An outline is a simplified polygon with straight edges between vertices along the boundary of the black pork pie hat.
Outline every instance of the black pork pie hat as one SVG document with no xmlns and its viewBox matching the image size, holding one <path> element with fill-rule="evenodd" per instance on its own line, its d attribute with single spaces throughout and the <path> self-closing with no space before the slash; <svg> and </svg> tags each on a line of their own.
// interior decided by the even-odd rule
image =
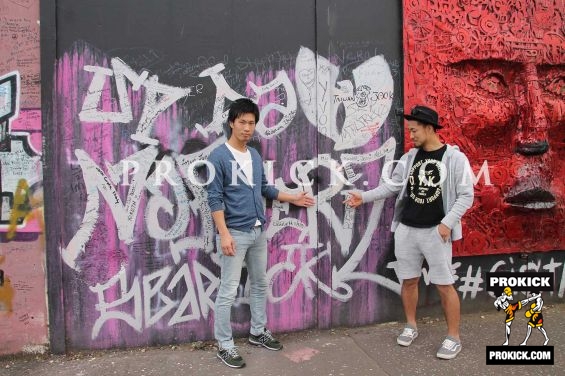
<svg viewBox="0 0 565 376">
<path fill-rule="evenodd" d="M 420 105 L 417 105 L 412 109 L 410 114 L 404 114 L 404 118 L 408 120 L 414 120 L 424 124 L 432 125 L 436 129 L 442 129 L 443 127 L 438 122 L 438 113 L 434 110 L 428 107 Z"/>
</svg>

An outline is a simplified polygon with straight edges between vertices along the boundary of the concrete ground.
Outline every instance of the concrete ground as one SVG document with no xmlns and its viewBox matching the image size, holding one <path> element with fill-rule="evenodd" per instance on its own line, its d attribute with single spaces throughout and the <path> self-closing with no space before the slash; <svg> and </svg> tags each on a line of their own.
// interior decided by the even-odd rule
<svg viewBox="0 0 565 376">
<path fill-rule="evenodd" d="M 486 365 L 486 346 L 501 345 L 504 340 L 505 326 L 505 314 L 494 309 L 488 312 L 463 315 L 461 327 L 463 350 L 455 360 L 443 360 L 436 358 L 435 354 L 445 335 L 445 323 L 443 319 L 431 318 L 421 318 L 419 324 L 419 336 L 409 348 L 396 345 L 396 337 L 402 328 L 402 324 L 395 322 L 355 328 L 342 328 L 331 330 L 307 330 L 278 336 L 285 346 L 282 351 L 275 352 L 249 345 L 244 338 L 236 341 L 247 364 L 244 369 L 232 369 L 227 367 L 216 358 L 216 350 L 212 342 L 200 342 L 181 345 L 131 349 L 73 353 L 65 355 L 17 356 L 0 358 L 0 375 L 21 376 L 83 376 L 130 375 L 140 376 L 161 375 L 315 375 L 499 375 L 507 374 L 522 375 L 565 375 L 565 304 L 545 305 L 543 312 L 545 328 L 555 352 L 555 364 L 542 366 L 522 365 L 503 366 Z M 510 345 L 517 345 L 525 338 L 527 321 L 522 310 L 518 314 L 512 326 Z M 535 328 L 527 345 L 543 345 L 543 336 Z"/>
</svg>

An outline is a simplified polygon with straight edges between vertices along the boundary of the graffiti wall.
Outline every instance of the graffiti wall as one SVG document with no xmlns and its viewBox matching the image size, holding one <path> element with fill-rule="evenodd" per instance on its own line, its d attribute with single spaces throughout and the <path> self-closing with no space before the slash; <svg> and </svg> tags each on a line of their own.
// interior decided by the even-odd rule
<svg viewBox="0 0 565 376">
<path fill-rule="evenodd" d="M 49 265 L 60 263 L 62 299 L 51 316 L 64 318 L 59 331 L 69 348 L 99 348 L 182 342 L 213 337 L 214 302 L 219 283 L 219 266 L 214 241 L 215 231 L 208 206 L 203 164 L 211 150 L 226 141 L 224 130 L 229 102 L 246 95 L 259 104 L 261 115 L 252 144 L 264 158 L 268 181 L 284 192 L 306 191 L 317 200 L 317 206 L 303 210 L 275 201 L 265 203 L 269 220 L 268 307 L 269 327 L 276 332 L 340 325 L 358 325 L 385 319 L 400 307 L 379 307 L 378 300 L 399 290 L 386 263 L 391 238 L 388 226 L 392 217 L 392 202 L 384 202 L 356 210 L 343 208 L 344 192 L 359 187 L 367 189 L 378 185 L 382 164 L 395 158 L 402 149 L 401 127 L 395 111 L 401 106 L 400 7 L 394 0 L 375 4 L 361 1 L 343 17 L 348 7 L 332 2 L 272 1 L 215 6 L 205 2 L 139 2 L 135 11 L 115 1 L 82 2 L 57 1 L 59 12 L 65 13 L 67 21 L 57 25 L 57 46 L 51 78 L 52 104 L 49 146 L 53 186 L 46 198 L 55 210 L 50 224 Z M 248 282 L 244 271 L 232 319 L 237 336 L 249 331 Z M 360 27 L 351 32 L 352 21 Z M 378 35 L 394 36 L 385 40 Z"/>
<path fill-rule="evenodd" d="M 47 330 L 47 306 L 45 290 L 45 249 L 43 215 L 42 145 L 40 87 L 39 72 L 40 68 L 39 33 L 39 1 L 0 1 L 0 207 L 0 355 L 18 352 L 45 352 L 48 343 Z"/>
<path fill-rule="evenodd" d="M 397 159 L 410 144 L 404 137 L 402 112 L 419 102 L 439 109 L 444 140 L 459 145 L 471 159 L 476 180 L 476 204 L 464 219 L 465 238 L 458 246 L 452 267 L 457 274 L 456 287 L 466 309 L 477 309 L 478 303 L 492 304 L 483 284 L 486 271 L 554 271 L 559 289 L 550 296 L 561 300 L 565 292 L 563 257 L 563 250 L 564 172 L 559 162 L 564 150 L 564 6 L 562 0 L 529 2 L 454 0 L 403 1 L 261 1 L 231 2 L 144 0 L 137 2 L 53 0 L 42 2 L 42 96 L 43 128 L 16 128 L 34 91 L 26 84 L 25 64 L 5 68 L 4 122 L 13 150 L 21 150 L 15 171 L 1 181 L 10 181 L 14 203 L 2 207 L 2 217 L 15 220 L 2 226 L 5 243 L 40 258 L 47 249 L 50 345 L 52 351 L 151 345 L 211 339 L 220 269 L 214 242 L 215 231 L 207 203 L 205 161 L 212 150 L 226 141 L 225 123 L 230 102 L 245 95 L 258 103 L 261 115 L 252 144 L 263 157 L 268 181 L 284 192 L 306 191 L 316 199 L 316 207 L 304 209 L 266 200 L 268 250 L 268 326 L 276 332 L 401 320 L 402 314 L 390 229 L 393 199 L 348 209 L 341 202 L 349 189 L 366 190 L 378 186 L 384 163 Z M 248 285 L 245 268 L 232 315 L 235 336 L 245 335 L 249 329 Z M 46 245 L 36 248 L 42 239 L 40 182 L 45 181 Z M 421 307 L 440 306 L 432 286 L 421 294 Z M 7 295 L 15 308 L 18 288 L 12 280 Z M 0 267 L 6 274 L 11 256 L 2 252 Z M 430 286 L 425 267 L 421 284 Z"/>
<path fill-rule="evenodd" d="M 478 255 L 565 249 L 565 239 L 562 230 L 565 226 L 565 171 L 562 161 L 565 156 L 565 2 L 561 0 L 517 1 L 475 1 L 471 0 L 445 1 L 438 0 L 420 1 L 406 0 L 404 6 L 405 109 L 419 103 L 425 103 L 436 108 L 445 127 L 440 133 L 446 141 L 459 145 L 469 158 L 477 175 L 481 175 L 475 190 L 475 205 L 464 219 L 466 232 L 462 243 L 456 251 L 458 255 Z"/>
</svg>

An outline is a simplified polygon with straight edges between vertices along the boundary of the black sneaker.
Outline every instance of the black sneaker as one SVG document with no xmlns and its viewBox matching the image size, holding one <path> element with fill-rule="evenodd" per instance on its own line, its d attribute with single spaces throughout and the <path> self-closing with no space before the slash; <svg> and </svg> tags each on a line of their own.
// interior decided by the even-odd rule
<svg viewBox="0 0 565 376">
<path fill-rule="evenodd" d="M 241 368 L 245 366 L 245 363 L 243 359 L 240 355 L 236 347 L 233 347 L 229 349 L 222 349 L 221 347 L 217 353 L 217 357 L 221 360 L 228 366 L 234 368 Z"/>
<path fill-rule="evenodd" d="M 250 334 L 249 338 L 249 342 L 254 345 L 262 346 L 270 350 L 277 351 L 282 349 L 283 345 L 279 341 L 274 338 L 269 330 L 265 329 L 263 333 L 257 336 Z"/>
</svg>

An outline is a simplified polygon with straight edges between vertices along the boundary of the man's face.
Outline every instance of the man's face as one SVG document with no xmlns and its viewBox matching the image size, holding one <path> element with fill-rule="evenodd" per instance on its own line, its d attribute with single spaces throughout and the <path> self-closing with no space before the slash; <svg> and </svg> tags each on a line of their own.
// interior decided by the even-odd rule
<svg viewBox="0 0 565 376">
<path fill-rule="evenodd" d="M 408 120 L 407 123 L 407 129 L 409 136 L 410 140 L 416 148 L 420 148 L 424 146 L 428 142 L 429 142 L 432 137 L 434 132 L 432 127 L 428 125 L 424 125 L 414 120 Z"/>
<path fill-rule="evenodd" d="M 235 138 L 239 143 L 247 144 L 250 140 L 254 133 L 256 125 L 255 116 L 253 113 L 245 113 L 235 119 L 235 121 L 229 124 L 232 131 L 230 138 Z"/>
<path fill-rule="evenodd" d="M 478 168 L 487 160 L 492 174 L 493 186 L 478 185 L 478 192 L 488 196 L 496 195 L 502 199 L 495 203 L 487 203 L 487 209 L 501 210 L 509 215 L 543 216 L 543 212 L 563 208 L 563 170 L 560 162 L 565 156 L 563 145 L 565 138 L 565 100 L 565 75 L 564 68 L 543 63 L 491 60 L 482 61 L 464 61 L 450 66 L 457 74 L 449 80 L 457 88 L 466 87 L 474 90 L 445 93 L 456 108 L 466 109 L 457 116 L 453 116 L 454 137 L 470 147 L 468 153 L 473 165 Z"/>
<path fill-rule="evenodd" d="M 487 1 L 479 7 L 472 1 L 464 1 L 447 9 L 429 10 L 432 18 L 446 22 L 442 27 L 437 27 L 442 21 L 434 21 L 435 43 L 422 43 L 421 56 L 434 56 L 428 64 L 423 58 L 420 64 L 417 57 L 410 64 L 416 67 L 415 81 L 419 82 L 413 90 L 420 100 L 437 108 L 446 127 L 440 134 L 447 142 L 459 145 L 468 157 L 476 174 L 487 163 L 491 185 L 482 176 L 475 188 L 475 204 L 464 219 L 467 225 L 461 254 L 506 253 L 510 252 L 561 249 L 565 248 L 565 239 L 559 230 L 565 226 L 565 169 L 562 162 L 565 158 L 565 57 L 563 37 L 565 10 L 557 6 L 562 2 L 553 0 L 533 2 Z M 440 34 L 441 29 L 452 32 Z M 442 46 L 442 37 L 447 42 Z"/>
</svg>

